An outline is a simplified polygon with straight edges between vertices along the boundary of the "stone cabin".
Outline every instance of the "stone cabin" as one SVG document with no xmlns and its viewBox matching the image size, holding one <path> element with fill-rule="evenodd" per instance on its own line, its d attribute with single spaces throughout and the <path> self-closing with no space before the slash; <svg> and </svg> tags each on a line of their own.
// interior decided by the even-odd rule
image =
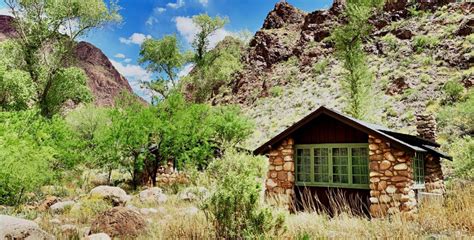
<svg viewBox="0 0 474 240">
<path fill-rule="evenodd" d="M 378 217 L 401 212 L 410 215 L 417 212 L 417 200 L 420 194 L 433 195 L 442 195 L 444 191 L 443 175 L 440 162 L 441 158 L 450 159 L 452 158 L 436 149 L 441 146 L 434 141 L 435 125 L 422 116 L 417 118 L 423 123 L 418 132 L 434 139 L 429 139 L 397 132 L 384 127 L 361 121 L 324 107 L 320 107 L 255 150 L 253 154 L 268 155 L 269 167 L 266 182 L 266 196 L 275 196 L 284 201 L 293 209 L 301 208 L 306 198 L 303 193 L 310 193 L 312 198 L 316 196 L 321 206 L 330 211 L 330 206 L 334 196 L 343 196 L 350 203 L 355 199 L 359 200 L 353 207 L 363 208 L 365 213 Z"/>
</svg>

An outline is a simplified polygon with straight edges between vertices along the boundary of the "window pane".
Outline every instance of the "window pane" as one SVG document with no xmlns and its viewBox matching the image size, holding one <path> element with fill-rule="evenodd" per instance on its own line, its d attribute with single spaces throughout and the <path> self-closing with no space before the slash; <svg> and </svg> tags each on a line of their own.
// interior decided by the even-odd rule
<svg viewBox="0 0 474 240">
<path fill-rule="evenodd" d="M 369 183 L 368 172 L 368 149 L 364 147 L 365 148 L 353 148 L 351 149 L 352 161 L 352 180 L 353 184 L 367 184 Z"/>
<path fill-rule="evenodd" d="M 311 161 L 310 160 L 310 149 L 297 149 L 296 152 L 297 177 L 297 181 L 302 182 L 310 182 Z"/>
<path fill-rule="evenodd" d="M 315 182 L 329 182 L 329 160 L 329 152 L 327 148 L 315 148 L 314 151 L 314 178 Z"/>
</svg>

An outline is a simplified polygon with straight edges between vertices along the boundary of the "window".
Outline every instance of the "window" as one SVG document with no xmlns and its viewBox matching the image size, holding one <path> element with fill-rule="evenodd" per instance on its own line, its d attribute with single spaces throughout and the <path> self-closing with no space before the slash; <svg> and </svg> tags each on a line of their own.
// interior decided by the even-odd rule
<svg viewBox="0 0 474 240">
<path fill-rule="evenodd" d="M 424 186 L 425 181 L 424 180 L 425 175 L 424 172 L 424 162 L 425 154 L 416 152 L 418 153 L 415 153 L 415 157 L 413 163 L 413 173 L 415 184 L 416 185 L 420 186 Z"/>
<path fill-rule="evenodd" d="M 369 189 L 368 144 L 317 144 L 315 145 L 296 145 L 296 181 L 297 185 L 308 186 L 328 186 Z"/>
</svg>

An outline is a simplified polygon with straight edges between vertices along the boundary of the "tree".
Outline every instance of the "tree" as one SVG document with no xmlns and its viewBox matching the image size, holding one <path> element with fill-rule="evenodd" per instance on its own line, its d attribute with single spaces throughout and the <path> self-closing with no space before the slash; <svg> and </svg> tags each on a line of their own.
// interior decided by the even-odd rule
<svg viewBox="0 0 474 240">
<path fill-rule="evenodd" d="M 39 106 L 43 115 L 51 116 L 61 107 L 51 105 L 62 105 L 66 100 L 85 101 L 90 100 L 90 95 L 86 96 L 83 87 L 71 88 L 62 96 L 52 96 L 65 93 L 58 91 L 58 87 L 69 87 L 86 86 L 83 80 L 86 76 L 78 77 L 79 72 L 75 70 L 61 70 L 72 64 L 71 55 L 76 39 L 85 34 L 91 29 L 103 26 L 108 23 L 120 20 L 117 6 L 114 1 L 107 5 L 101 0 L 37 0 L 33 1 L 11 0 L 5 0 L 6 4 L 10 9 L 14 17 L 14 23 L 19 36 L 14 40 L 18 45 L 20 55 L 22 60 L 20 65 L 9 66 L 9 69 L 17 69 L 27 72 L 35 89 L 30 99 Z M 63 83 L 67 80 L 71 83 Z M 55 102 L 49 102 L 52 98 Z"/>
<path fill-rule="evenodd" d="M 344 13 L 347 23 L 336 28 L 331 37 L 335 44 L 336 52 L 336 56 L 341 60 L 346 71 L 344 78 L 342 82 L 342 87 L 348 99 L 345 111 L 356 118 L 363 119 L 367 118 L 368 110 L 371 106 L 370 100 L 372 99 L 371 93 L 373 74 L 369 71 L 362 46 L 363 40 L 367 37 L 371 30 L 371 26 L 368 21 L 370 17 L 374 14 L 374 10 L 382 6 L 384 0 L 347 0 Z"/>
<path fill-rule="evenodd" d="M 213 18 L 206 14 L 202 14 L 193 16 L 193 23 L 198 27 L 199 31 L 193 40 L 192 45 L 195 51 L 195 61 L 198 66 L 203 62 L 205 54 L 209 49 L 209 37 L 215 33 L 219 29 L 224 27 L 224 25 L 228 23 L 228 18 L 222 18 L 218 16 Z"/>
<path fill-rule="evenodd" d="M 178 79 L 178 73 L 185 63 L 190 60 L 189 53 L 181 53 L 180 47 L 177 39 L 175 35 L 168 35 L 159 40 L 151 39 L 147 39 L 141 46 L 139 63 L 146 64 L 146 69 L 151 72 L 154 72 L 158 74 L 157 79 L 151 82 L 145 82 L 145 87 L 159 94 L 161 99 L 166 98 L 171 89 L 175 87 Z M 155 103 L 159 100 L 159 97 L 153 95 L 152 102 Z"/>
</svg>

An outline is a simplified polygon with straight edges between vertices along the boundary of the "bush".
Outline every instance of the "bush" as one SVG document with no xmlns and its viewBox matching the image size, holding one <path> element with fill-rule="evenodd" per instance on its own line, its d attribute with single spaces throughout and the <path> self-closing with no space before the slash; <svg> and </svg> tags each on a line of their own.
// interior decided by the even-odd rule
<svg viewBox="0 0 474 240">
<path fill-rule="evenodd" d="M 398 49 L 399 45 L 397 38 L 393 35 L 393 34 L 389 33 L 388 34 L 382 37 L 381 40 L 388 45 L 389 49 L 393 51 L 396 51 Z"/>
<path fill-rule="evenodd" d="M 444 86 L 443 85 L 443 89 L 445 97 L 443 101 L 445 103 L 451 104 L 456 102 L 460 100 L 462 96 L 464 89 L 463 85 L 458 81 L 454 80 L 449 80 L 451 81 L 446 82 Z"/>
<path fill-rule="evenodd" d="M 445 135 L 448 140 L 454 136 L 461 136 L 470 135 L 474 134 L 474 91 L 471 90 L 463 100 L 451 106 L 451 105 L 446 106 L 438 112 L 437 117 L 438 124 L 442 134 Z"/>
<path fill-rule="evenodd" d="M 471 136 L 466 136 L 462 138 L 455 139 L 452 144 L 449 145 L 449 152 L 452 157 L 453 155 L 453 160 L 452 164 L 454 168 L 454 176 L 456 177 L 473 181 L 474 179 L 474 138 Z"/>
<path fill-rule="evenodd" d="M 284 218 L 281 214 L 275 215 L 272 210 L 264 205 L 262 197 L 262 185 L 265 168 L 264 159 L 260 157 L 255 157 L 230 151 L 221 159 L 216 160 L 209 165 L 208 173 L 214 181 L 215 186 L 215 190 L 204 204 L 203 209 L 211 220 L 215 229 L 217 238 L 233 239 L 244 238 L 258 239 L 267 236 L 273 236 L 281 229 L 284 222 Z"/>
<path fill-rule="evenodd" d="M 434 36 L 425 35 L 421 35 L 419 36 L 415 36 L 413 40 L 414 40 L 413 46 L 414 50 L 418 53 L 420 53 L 424 51 L 424 49 L 433 49 L 439 44 L 439 40 L 438 38 Z"/>
<path fill-rule="evenodd" d="M 272 97 L 278 97 L 282 96 L 283 90 L 284 89 L 280 86 L 275 86 L 271 88 L 270 89 L 269 91 Z"/>
<path fill-rule="evenodd" d="M 326 59 L 323 59 L 317 62 L 313 65 L 313 70 L 315 74 L 320 74 L 324 73 L 325 70 L 329 63 L 330 62 Z"/>
</svg>

